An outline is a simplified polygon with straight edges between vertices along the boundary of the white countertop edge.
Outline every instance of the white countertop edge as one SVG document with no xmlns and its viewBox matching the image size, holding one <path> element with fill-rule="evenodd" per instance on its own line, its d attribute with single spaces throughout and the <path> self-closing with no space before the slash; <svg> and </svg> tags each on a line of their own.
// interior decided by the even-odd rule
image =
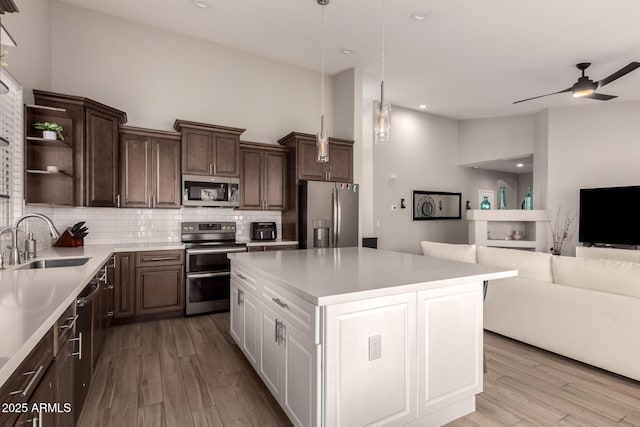
<svg viewBox="0 0 640 427">
<path fill-rule="evenodd" d="M 252 241 L 247 241 L 245 242 L 247 246 L 247 247 L 268 246 L 292 245 L 297 245 L 298 241 L 279 240 L 273 241 L 258 241 L 250 240 Z"/>
<path fill-rule="evenodd" d="M 496 272 L 438 280 L 401 285 L 393 285 L 388 287 L 333 295 L 316 297 L 263 270 L 255 268 L 250 263 L 242 261 L 230 254 L 229 257 L 232 261 L 236 262 L 246 269 L 263 274 L 269 281 L 281 286 L 290 292 L 310 303 L 316 306 L 323 306 L 355 301 L 359 300 L 427 290 L 442 287 L 499 279 L 518 276 L 518 270 L 507 270 Z"/>
</svg>

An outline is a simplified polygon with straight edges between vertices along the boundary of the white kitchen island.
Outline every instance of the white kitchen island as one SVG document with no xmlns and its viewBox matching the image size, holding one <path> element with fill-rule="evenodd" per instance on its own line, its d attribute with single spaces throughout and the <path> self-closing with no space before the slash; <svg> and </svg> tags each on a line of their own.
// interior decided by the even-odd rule
<svg viewBox="0 0 640 427">
<path fill-rule="evenodd" d="M 350 427 L 365 426 L 438 426 L 475 411 L 475 394 L 482 392 L 483 323 L 482 319 L 483 281 L 514 276 L 516 271 L 437 259 L 409 254 L 363 248 L 340 248 L 291 251 L 231 254 L 231 335 L 293 423 L 298 426 Z"/>
</svg>

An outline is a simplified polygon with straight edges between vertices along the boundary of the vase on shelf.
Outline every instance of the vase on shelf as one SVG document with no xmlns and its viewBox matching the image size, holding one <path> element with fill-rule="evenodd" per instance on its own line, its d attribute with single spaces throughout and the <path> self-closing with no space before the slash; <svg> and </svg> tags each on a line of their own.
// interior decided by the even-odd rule
<svg viewBox="0 0 640 427">
<path fill-rule="evenodd" d="M 507 209 L 506 205 L 505 194 L 505 187 L 500 187 L 499 196 L 499 209 L 503 210 Z"/>
<path fill-rule="evenodd" d="M 524 209 L 527 210 L 532 210 L 533 208 L 532 198 L 531 189 L 529 186 L 524 200 Z"/>
<path fill-rule="evenodd" d="M 488 196 L 484 196 L 484 197 L 481 203 L 480 204 L 480 209 L 483 210 L 489 210 L 491 209 L 491 205 L 488 199 Z"/>
</svg>

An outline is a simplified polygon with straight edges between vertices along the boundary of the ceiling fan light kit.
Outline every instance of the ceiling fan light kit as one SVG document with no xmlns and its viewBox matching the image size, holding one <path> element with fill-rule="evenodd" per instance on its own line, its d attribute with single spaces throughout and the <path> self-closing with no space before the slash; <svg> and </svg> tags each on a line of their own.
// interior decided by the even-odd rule
<svg viewBox="0 0 640 427">
<path fill-rule="evenodd" d="M 595 82 L 585 75 L 585 71 L 592 63 L 585 62 L 576 64 L 576 67 L 580 70 L 582 75 L 578 79 L 574 85 L 569 88 L 556 92 L 516 101 L 512 104 L 515 104 L 561 93 L 571 92 L 573 97 L 578 98 L 588 98 L 603 101 L 607 101 L 618 97 L 617 96 L 598 93 L 596 90 L 622 77 L 640 67 L 640 62 L 632 62 L 602 80 Z"/>
</svg>

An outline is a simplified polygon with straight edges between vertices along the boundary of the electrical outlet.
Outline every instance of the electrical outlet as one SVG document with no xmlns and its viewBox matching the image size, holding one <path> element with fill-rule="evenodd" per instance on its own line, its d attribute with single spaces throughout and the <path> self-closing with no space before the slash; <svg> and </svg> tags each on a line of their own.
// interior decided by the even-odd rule
<svg viewBox="0 0 640 427">
<path fill-rule="evenodd" d="M 369 360 L 372 361 L 381 358 L 381 335 L 375 335 L 369 337 L 368 342 L 369 340 Z"/>
</svg>

